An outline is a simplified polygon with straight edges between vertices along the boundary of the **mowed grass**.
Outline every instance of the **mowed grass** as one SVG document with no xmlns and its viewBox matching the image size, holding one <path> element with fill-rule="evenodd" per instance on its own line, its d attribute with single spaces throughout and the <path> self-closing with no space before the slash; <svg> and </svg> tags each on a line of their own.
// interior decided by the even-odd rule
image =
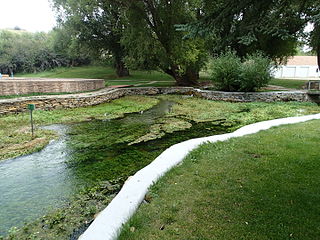
<svg viewBox="0 0 320 240">
<path fill-rule="evenodd" d="M 117 77 L 113 68 L 108 66 L 95 66 L 89 65 L 91 66 L 72 67 L 66 68 L 58 68 L 48 71 L 36 73 L 28 74 L 17 74 L 14 76 L 21 77 L 30 77 L 53 78 L 83 78 L 94 79 L 117 80 L 121 80 L 118 82 L 126 81 L 134 84 L 137 82 L 141 82 L 148 81 L 146 82 L 155 81 L 165 81 L 174 82 L 173 78 L 166 74 L 162 73 L 158 71 L 130 71 L 130 76 L 121 78 Z"/>
<path fill-rule="evenodd" d="M 212 144 L 205 144 L 188 155 L 183 164 L 173 169 L 152 187 L 148 195 L 149 204 L 142 204 L 139 210 L 124 228 L 119 239 L 124 240 L 172 240 L 176 239 L 201 240 L 271 240 L 281 240 L 288 239 L 311 240 L 319 239 L 320 233 L 320 160 L 319 144 L 320 138 L 320 120 L 292 125 L 282 126 L 252 135 Z"/>
<path fill-rule="evenodd" d="M 106 86 L 123 85 L 134 85 L 139 84 L 139 87 L 146 87 L 150 86 L 157 87 L 170 87 L 175 85 L 175 80 L 169 75 L 159 71 L 142 71 L 134 70 L 130 71 L 130 76 L 120 78 L 116 76 L 115 71 L 112 67 L 106 66 L 82 66 L 80 67 L 58 68 L 48 71 L 36 73 L 26 74 L 16 74 L 15 77 L 25 77 L 48 78 L 79 78 L 98 79 L 102 79 L 106 80 Z M 208 80 L 208 76 L 205 72 L 201 72 L 199 82 Z"/>
<path fill-rule="evenodd" d="M 283 87 L 287 88 L 298 89 L 303 89 L 303 88 L 308 81 L 309 80 L 301 80 L 283 79 L 272 79 L 269 83 L 269 85 L 274 85 Z"/>
<path fill-rule="evenodd" d="M 106 86 L 121 85 L 133 85 L 138 84 L 142 87 L 148 86 L 161 87 L 169 87 L 175 85 L 175 80 L 170 76 L 166 74 L 159 71 L 130 71 L 130 76 L 121 78 L 117 77 L 113 68 L 108 66 L 91 66 L 72 67 L 66 68 L 58 68 L 48 71 L 36 73 L 26 74 L 16 74 L 15 77 L 26 77 L 49 78 L 77 78 L 100 79 L 106 79 Z M 298 89 L 302 89 L 307 80 L 276 79 L 272 79 L 268 84 L 273 85 L 281 86 L 287 88 Z M 210 77 L 206 71 L 200 71 L 200 77 L 199 82 L 208 81 L 210 82 Z"/>
</svg>

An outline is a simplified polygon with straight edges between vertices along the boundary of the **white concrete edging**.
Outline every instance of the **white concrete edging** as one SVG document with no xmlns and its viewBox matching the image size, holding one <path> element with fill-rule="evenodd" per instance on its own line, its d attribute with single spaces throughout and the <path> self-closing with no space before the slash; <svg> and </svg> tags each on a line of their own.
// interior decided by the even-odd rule
<svg viewBox="0 0 320 240">
<path fill-rule="evenodd" d="M 173 167 L 182 162 L 189 152 L 195 149 L 201 144 L 209 142 L 212 143 L 219 141 L 225 141 L 231 138 L 252 134 L 275 126 L 298 123 L 316 119 L 320 119 L 320 114 L 311 115 L 271 120 L 248 125 L 241 128 L 232 133 L 210 136 L 211 137 L 198 138 L 185 141 L 174 145 L 168 148 L 151 163 L 139 171 L 125 183 L 121 190 L 108 206 L 103 210 L 79 239 L 80 240 L 112 240 L 116 239 L 122 226 L 135 212 L 143 200 L 148 190 L 148 188 Z"/>
</svg>

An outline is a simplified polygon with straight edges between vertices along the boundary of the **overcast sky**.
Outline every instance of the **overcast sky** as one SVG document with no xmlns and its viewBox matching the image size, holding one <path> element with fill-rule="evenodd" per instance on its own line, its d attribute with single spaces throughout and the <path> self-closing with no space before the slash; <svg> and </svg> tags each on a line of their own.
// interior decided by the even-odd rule
<svg viewBox="0 0 320 240">
<path fill-rule="evenodd" d="M 0 10 L 1 8 L 0 17 L 0 29 L 9 28 L 19 27 L 26 30 L 34 32 L 41 31 L 49 32 L 55 25 L 55 19 L 54 14 L 50 7 L 49 0 L 0 0 Z"/>
</svg>

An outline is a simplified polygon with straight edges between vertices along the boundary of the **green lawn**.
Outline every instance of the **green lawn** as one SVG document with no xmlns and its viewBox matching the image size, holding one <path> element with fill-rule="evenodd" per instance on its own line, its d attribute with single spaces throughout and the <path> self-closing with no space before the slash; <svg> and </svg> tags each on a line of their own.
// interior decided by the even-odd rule
<svg viewBox="0 0 320 240">
<path fill-rule="evenodd" d="M 152 86 L 157 87 L 168 87 L 176 85 L 174 79 L 170 76 L 161 72 L 157 71 L 130 71 L 130 76 L 121 78 L 117 77 L 113 68 L 106 66 L 82 66 L 80 67 L 62 68 L 58 68 L 48 71 L 38 73 L 26 74 L 16 74 L 15 77 L 29 77 L 52 78 L 85 78 L 106 79 L 106 86 L 119 85 L 133 85 L 138 84 L 142 87 Z M 200 77 L 200 81 L 208 81 L 208 76 L 203 72 L 201 72 Z M 154 81 L 154 83 L 150 83 Z"/>
<path fill-rule="evenodd" d="M 80 67 L 62 68 L 58 68 L 48 71 L 38 73 L 26 74 L 16 74 L 15 77 L 30 77 L 53 78 L 89 78 L 106 79 L 106 86 L 119 85 L 127 85 L 142 84 L 139 86 L 162 86 L 160 87 L 174 86 L 175 82 L 172 77 L 166 74 L 162 73 L 158 71 L 130 71 L 131 76 L 127 77 L 119 78 L 115 75 L 115 72 L 113 68 L 106 66 L 82 66 Z M 285 87 L 285 88 L 302 89 L 303 85 L 308 81 L 304 80 L 276 79 L 272 79 L 269 84 L 274 85 Z M 204 72 L 200 72 L 200 81 L 209 81 L 208 73 Z M 152 81 L 156 81 L 156 83 L 148 84 Z"/>
<path fill-rule="evenodd" d="M 309 82 L 306 80 L 301 80 L 283 79 L 273 79 L 268 83 L 271 85 L 281 86 L 282 87 L 296 89 L 303 89 L 304 86 L 306 82 Z"/>
<path fill-rule="evenodd" d="M 131 76 L 127 77 L 119 78 L 117 77 L 113 68 L 106 66 L 80 66 L 82 67 L 58 68 L 54 69 L 50 71 L 40 72 L 41 73 L 23 74 L 16 74 L 15 77 L 30 77 L 53 78 L 87 78 L 94 79 L 117 80 L 122 80 L 120 81 L 126 80 L 129 82 L 134 83 L 137 81 L 174 81 L 169 75 L 156 71 L 130 71 Z"/>
<path fill-rule="evenodd" d="M 171 171 L 156 184 L 152 188 L 148 196 L 150 203 L 141 205 L 139 210 L 124 228 L 119 239 L 124 240 L 173 240 L 177 239 L 200 240 L 267 240 L 271 239 L 276 240 L 292 239 L 307 240 L 319 239 L 320 233 L 320 216 L 319 212 L 320 206 L 320 160 L 319 144 L 320 138 L 320 120 L 279 127 L 252 135 L 212 144 L 205 144 L 191 153 L 186 159 L 184 163 Z"/>
</svg>

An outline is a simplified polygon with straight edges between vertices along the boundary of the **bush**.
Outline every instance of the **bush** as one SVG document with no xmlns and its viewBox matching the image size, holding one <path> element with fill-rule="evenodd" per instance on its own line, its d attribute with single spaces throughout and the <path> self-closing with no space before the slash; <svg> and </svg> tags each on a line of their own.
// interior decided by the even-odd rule
<svg viewBox="0 0 320 240">
<path fill-rule="evenodd" d="M 266 85 L 271 79 L 271 60 L 258 53 L 252 55 L 248 55 L 243 61 L 237 56 L 232 52 L 227 52 L 219 57 L 214 59 L 210 67 L 210 75 L 213 82 L 217 90 L 228 91 L 245 91 L 243 92 L 255 91 L 260 88 Z"/>
</svg>

